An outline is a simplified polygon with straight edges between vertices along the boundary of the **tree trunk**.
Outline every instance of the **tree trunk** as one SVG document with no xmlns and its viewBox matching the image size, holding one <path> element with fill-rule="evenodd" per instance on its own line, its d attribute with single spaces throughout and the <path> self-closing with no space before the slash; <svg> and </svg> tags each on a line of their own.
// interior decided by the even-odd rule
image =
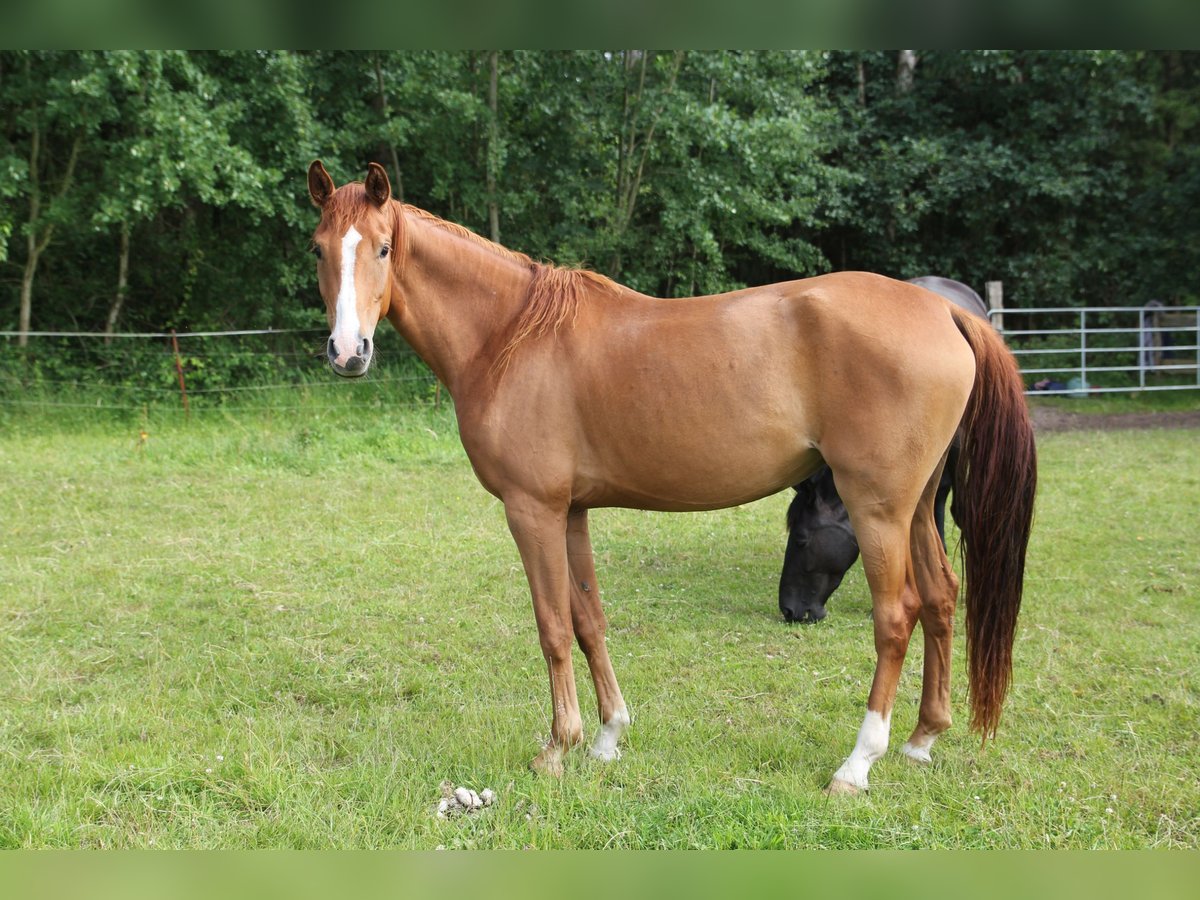
<svg viewBox="0 0 1200 900">
<path fill-rule="evenodd" d="M 20 298 L 18 332 L 18 347 L 26 347 L 31 326 L 33 286 L 40 258 L 52 239 L 55 228 L 53 222 L 46 224 L 39 234 L 39 228 L 42 211 L 40 176 L 39 171 L 42 133 L 39 124 L 35 118 L 31 134 L 29 173 L 30 187 L 30 215 L 27 237 L 27 257 L 23 271 Z M 81 143 L 81 137 L 76 137 L 73 143 L 68 163 L 58 191 L 54 197 L 55 201 L 61 200 L 69 190 Z"/>
<path fill-rule="evenodd" d="M 373 54 L 373 60 L 378 92 L 377 100 L 379 111 L 386 121 L 390 121 L 391 117 L 390 105 L 386 93 L 382 70 L 378 54 Z M 390 138 L 386 143 L 393 169 L 394 179 L 393 186 L 396 198 L 403 202 L 404 198 L 402 174 L 396 144 Z"/>
<path fill-rule="evenodd" d="M 109 345 L 124 304 L 127 294 L 130 247 L 130 227 L 128 222 L 123 222 L 121 228 L 117 288 L 106 320 L 105 333 L 105 344 Z"/>
<path fill-rule="evenodd" d="M 914 82 L 914 74 L 918 59 L 915 50 L 899 50 L 898 55 L 896 83 L 898 93 L 905 94 L 912 90 Z"/>
<path fill-rule="evenodd" d="M 37 256 L 31 251 L 26 261 L 22 277 L 18 331 L 18 347 L 27 347 L 31 321 L 32 289 L 37 266 Z M 31 237 L 30 244 L 34 243 Z"/>
<path fill-rule="evenodd" d="M 624 63 L 626 81 L 617 176 L 617 202 L 613 233 L 614 251 L 609 276 L 615 278 L 619 277 L 622 263 L 621 245 L 633 217 L 646 166 L 659 122 L 666 105 L 666 98 L 673 93 L 685 56 L 684 51 L 675 51 L 673 58 L 673 66 L 662 94 L 663 100 L 653 112 L 644 133 L 640 131 L 637 121 L 644 100 L 649 52 L 642 51 L 627 51 Z M 636 63 L 640 68 L 636 93 L 631 96 L 628 85 L 628 74 Z"/>
<path fill-rule="evenodd" d="M 490 73 L 488 94 L 489 118 L 489 132 L 487 154 L 486 189 L 488 197 L 490 236 L 492 241 L 500 243 L 499 208 L 497 196 L 496 171 L 498 167 L 499 152 L 498 103 L 498 51 L 491 51 L 489 58 Z"/>
<path fill-rule="evenodd" d="M 36 274 L 39 255 L 36 227 L 41 207 L 41 197 L 38 170 L 40 158 L 41 131 L 36 117 L 32 126 L 29 168 L 30 189 L 29 224 L 27 235 L 27 251 L 21 286 L 18 331 L 18 347 L 27 347 L 31 320 L 33 280 Z"/>
</svg>

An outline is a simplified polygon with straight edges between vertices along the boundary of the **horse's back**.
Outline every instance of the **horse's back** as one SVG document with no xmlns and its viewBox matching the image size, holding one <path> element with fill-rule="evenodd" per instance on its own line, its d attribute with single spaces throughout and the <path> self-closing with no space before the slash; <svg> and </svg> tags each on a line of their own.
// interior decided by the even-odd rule
<svg viewBox="0 0 1200 900">
<path fill-rule="evenodd" d="M 948 445 L 973 379 L 973 359 L 943 300 L 911 285 L 866 273 L 840 273 L 709 297 L 675 300 L 621 297 L 582 306 L 576 321 L 553 341 L 525 349 L 500 383 L 478 440 L 506 445 L 505 459 L 543 459 L 542 480 L 550 468 L 571 473 L 573 502 L 583 506 L 623 505 L 666 510 L 714 508 L 745 503 L 792 485 L 815 470 L 831 448 L 837 457 L 840 444 L 869 443 L 876 459 L 895 452 L 893 443 L 932 439 Z M 478 454 L 472 452 L 477 438 L 463 421 L 462 436 L 473 461 Z"/>
<path fill-rule="evenodd" d="M 911 284 L 868 273 L 847 272 L 787 283 L 794 293 L 796 340 L 803 351 L 802 362 L 815 370 L 825 390 L 835 389 L 840 382 L 867 393 L 862 399 L 888 400 L 896 390 L 925 386 L 935 388 L 940 381 L 969 383 L 973 375 L 973 358 L 945 300 Z"/>
</svg>

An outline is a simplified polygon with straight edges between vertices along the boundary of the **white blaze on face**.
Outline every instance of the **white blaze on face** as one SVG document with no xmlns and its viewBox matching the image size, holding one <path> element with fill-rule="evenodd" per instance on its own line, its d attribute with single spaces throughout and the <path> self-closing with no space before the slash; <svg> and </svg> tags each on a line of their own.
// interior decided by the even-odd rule
<svg viewBox="0 0 1200 900">
<path fill-rule="evenodd" d="M 343 238 L 341 245 L 341 277 L 336 307 L 334 328 L 331 336 L 333 340 L 338 359 L 342 360 L 357 355 L 360 337 L 360 324 L 357 311 L 357 302 L 355 284 L 355 274 L 357 247 L 363 237 L 352 225 Z"/>
</svg>

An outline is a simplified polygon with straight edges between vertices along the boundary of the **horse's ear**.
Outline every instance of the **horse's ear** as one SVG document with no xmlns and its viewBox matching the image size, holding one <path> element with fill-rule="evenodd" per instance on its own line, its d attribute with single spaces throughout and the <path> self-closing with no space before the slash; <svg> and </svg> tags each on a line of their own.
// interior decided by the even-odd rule
<svg viewBox="0 0 1200 900">
<path fill-rule="evenodd" d="M 326 205 L 335 192 L 335 187 L 332 179 L 320 160 L 315 160 L 310 165 L 308 171 L 308 187 L 311 200 L 316 207 L 322 208 Z"/>
<path fill-rule="evenodd" d="M 827 509 L 843 504 L 837 491 L 832 472 L 826 465 L 813 478 L 813 484 L 816 502 L 821 504 Z"/>
<path fill-rule="evenodd" d="M 365 190 L 370 200 L 377 206 L 382 207 L 391 199 L 391 189 L 390 182 L 384 168 L 377 163 L 371 162 L 368 166 L 368 170 L 365 182 Z"/>
</svg>

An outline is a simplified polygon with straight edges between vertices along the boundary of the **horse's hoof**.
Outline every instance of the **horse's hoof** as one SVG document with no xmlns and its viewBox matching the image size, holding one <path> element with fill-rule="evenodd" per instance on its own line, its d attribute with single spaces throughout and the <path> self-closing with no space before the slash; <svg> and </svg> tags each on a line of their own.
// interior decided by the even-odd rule
<svg viewBox="0 0 1200 900">
<path fill-rule="evenodd" d="M 864 789 L 861 789 L 857 786 L 849 782 L 838 778 L 834 778 L 824 792 L 829 796 L 856 796 L 862 793 Z"/>
<path fill-rule="evenodd" d="M 611 762 L 621 759 L 621 753 L 619 747 L 598 747 L 594 746 L 589 749 L 588 753 L 591 758 L 603 762 Z"/>
<path fill-rule="evenodd" d="M 902 746 L 901 751 L 906 758 L 916 763 L 924 765 L 931 764 L 932 760 L 929 748 L 916 746 L 910 743 L 906 743 Z"/>
<path fill-rule="evenodd" d="M 562 751 L 554 747 L 547 747 L 530 762 L 530 767 L 535 773 L 561 778 L 564 772 L 564 767 L 562 757 Z"/>
</svg>

